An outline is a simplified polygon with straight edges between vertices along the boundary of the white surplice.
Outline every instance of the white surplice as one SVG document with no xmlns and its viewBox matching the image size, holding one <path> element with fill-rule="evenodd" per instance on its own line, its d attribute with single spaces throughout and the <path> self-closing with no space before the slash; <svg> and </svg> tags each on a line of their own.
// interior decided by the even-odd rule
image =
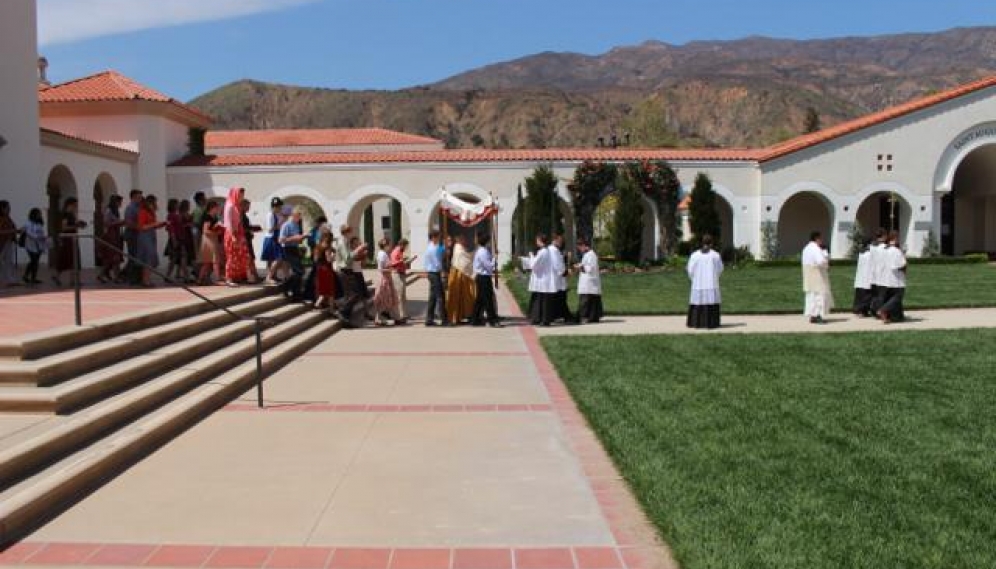
<svg viewBox="0 0 996 569">
<path fill-rule="evenodd" d="M 885 269 L 882 286 L 889 288 L 906 288 L 906 274 L 904 270 L 907 264 L 906 258 L 903 252 L 900 248 L 893 246 L 889 246 L 883 256 Z"/>
<path fill-rule="evenodd" d="M 829 254 L 815 242 L 810 242 L 802 252 L 803 286 L 805 294 L 805 315 L 813 318 L 818 317 L 825 318 L 833 308 L 833 300 L 829 277 Z"/>
<path fill-rule="evenodd" d="M 563 255 L 557 246 L 550 244 L 547 249 L 550 255 L 550 272 L 554 282 L 555 288 L 553 292 L 566 291 L 567 289 L 566 267 Z"/>
<path fill-rule="evenodd" d="M 869 250 L 869 261 L 870 267 L 871 285 L 878 286 L 884 286 L 883 282 L 885 278 L 886 253 L 887 245 L 883 243 L 873 243 Z"/>
<path fill-rule="evenodd" d="M 551 258 L 549 250 L 545 247 L 538 250 L 536 254 L 530 256 L 531 275 L 530 276 L 529 291 L 537 293 L 553 293 L 557 291 L 556 286 L 551 269 Z"/>
<path fill-rule="evenodd" d="M 581 271 L 578 281 L 578 295 L 601 295 L 601 289 L 598 257 L 594 250 L 590 250 L 583 255 L 581 262 Z"/>
<path fill-rule="evenodd" d="M 721 294 L 719 284 L 719 278 L 724 269 L 721 257 L 716 251 L 710 250 L 706 251 L 698 250 L 693 253 L 689 259 L 687 266 L 687 272 L 691 282 L 690 305 L 716 305 L 721 304 Z"/>
<path fill-rule="evenodd" d="M 854 285 L 854 289 L 871 289 L 873 282 L 873 270 L 871 257 L 873 253 L 869 250 L 859 254 L 856 269 Z"/>
</svg>

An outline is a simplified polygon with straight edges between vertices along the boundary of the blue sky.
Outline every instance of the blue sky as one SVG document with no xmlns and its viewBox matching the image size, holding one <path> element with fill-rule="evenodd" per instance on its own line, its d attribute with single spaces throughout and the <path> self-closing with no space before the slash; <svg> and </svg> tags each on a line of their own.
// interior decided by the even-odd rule
<svg viewBox="0 0 996 569">
<path fill-rule="evenodd" d="M 839 0 L 831 2 L 765 0 L 39 0 L 39 51 L 49 59 L 51 80 L 61 81 L 112 68 L 184 101 L 231 81 L 247 78 L 298 85 L 354 89 L 392 89 L 429 83 L 472 68 L 548 50 L 597 54 L 619 45 L 630 45 L 653 39 L 675 43 L 712 39 L 732 39 L 753 35 L 804 39 L 889 33 L 937 31 L 953 27 L 996 25 L 996 3 L 973 0 Z"/>
</svg>

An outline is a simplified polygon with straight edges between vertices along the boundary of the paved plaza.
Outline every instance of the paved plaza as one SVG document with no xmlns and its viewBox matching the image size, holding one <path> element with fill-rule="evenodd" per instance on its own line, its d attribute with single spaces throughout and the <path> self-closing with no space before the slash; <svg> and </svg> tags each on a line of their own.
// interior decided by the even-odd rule
<svg viewBox="0 0 996 569">
<path fill-rule="evenodd" d="M 635 569 L 672 566 L 671 560 L 581 416 L 540 347 L 534 330 L 513 317 L 504 329 L 403 327 L 340 332 L 267 379 L 265 410 L 256 408 L 254 393 L 247 393 L 66 511 L 22 543 L 0 555 L 0 563 L 56 566 L 331 567 L 346 569 Z M 424 283 L 411 290 L 415 309 L 423 307 Z M 500 298 L 503 314 L 518 313 L 504 294 Z M 39 417 L 22 416 L 12 420 L 29 424 Z M 4 432 L 16 439 L 16 425 Z"/>
<path fill-rule="evenodd" d="M 400 327 L 374 328 L 337 333 L 268 379 L 263 411 L 255 405 L 255 393 L 247 393 L 110 482 L 0 556 L 0 564 L 60 566 L 263 567 L 332 567 L 336 569 L 642 569 L 674 566 L 671 559 L 567 393 L 539 345 L 539 335 L 686 333 L 682 317 L 609 317 L 603 324 L 539 329 L 527 326 L 503 289 L 499 296 L 501 313 L 511 316 L 505 329 Z M 837 314 L 824 326 L 811 326 L 800 316 L 726 316 L 720 333 L 887 331 L 991 326 L 996 309 L 913 311 L 909 323 L 889 325 Z M 9 293 L 0 299 L 3 336 L 63 324 L 54 314 L 29 319 L 39 305 L 71 309 L 71 292 L 51 291 L 33 297 Z M 114 317 L 187 299 L 187 293 L 174 289 L 138 290 L 85 290 L 85 310 L 101 307 Z M 0 416 L 0 446 L 10 446 L 54 419 L 39 415 Z M 414 314 L 424 310 L 425 284 L 421 281 L 410 290 Z M 214 287 L 207 293 L 222 296 L 228 289 Z"/>
</svg>

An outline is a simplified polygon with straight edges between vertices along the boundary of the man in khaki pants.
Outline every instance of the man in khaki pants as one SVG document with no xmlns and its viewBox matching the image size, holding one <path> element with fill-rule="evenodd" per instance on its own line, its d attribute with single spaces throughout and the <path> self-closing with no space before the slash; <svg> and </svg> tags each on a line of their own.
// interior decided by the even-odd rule
<svg viewBox="0 0 996 569">
<path fill-rule="evenodd" d="M 406 280 L 408 271 L 414 258 L 405 258 L 405 251 L 409 244 L 406 238 L 400 239 L 390 255 L 390 265 L 393 271 L 392 276 L 395 288 L 399 298 L 399 306 L 398 310 L 400 318 L 400 322 L 407 322 L 408 316 L 406 303 L 407 299 L 407 284 Z"/>
</svg>

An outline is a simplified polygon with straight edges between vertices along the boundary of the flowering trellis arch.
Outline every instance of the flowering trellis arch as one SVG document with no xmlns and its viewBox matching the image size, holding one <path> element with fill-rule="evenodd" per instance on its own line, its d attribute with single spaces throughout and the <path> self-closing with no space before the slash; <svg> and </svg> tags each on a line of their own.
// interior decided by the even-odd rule
<svg viewBox="0 0 996 569">
<path fill-rule="evenodd" d="M 678 209 L 681 185 L 675 170 L 665 161 L 644 160 L 624 163 L 620 165 L 595 161 L 585 161 L 576 170 L 572 182 L 569 186 L 573 204 L 578 237 L 583 237 L 590 241 L 594 236 L 594 215 L 598 206 L 605 197 L 614 192 L 617 176 L 625 175 L 639 187 L 647 198 L 655 205 L 660 229 L 660 242 L 662 251 L 669 256 L 675 252 L 680 241 L 678 229 Z"/>
</svg>

